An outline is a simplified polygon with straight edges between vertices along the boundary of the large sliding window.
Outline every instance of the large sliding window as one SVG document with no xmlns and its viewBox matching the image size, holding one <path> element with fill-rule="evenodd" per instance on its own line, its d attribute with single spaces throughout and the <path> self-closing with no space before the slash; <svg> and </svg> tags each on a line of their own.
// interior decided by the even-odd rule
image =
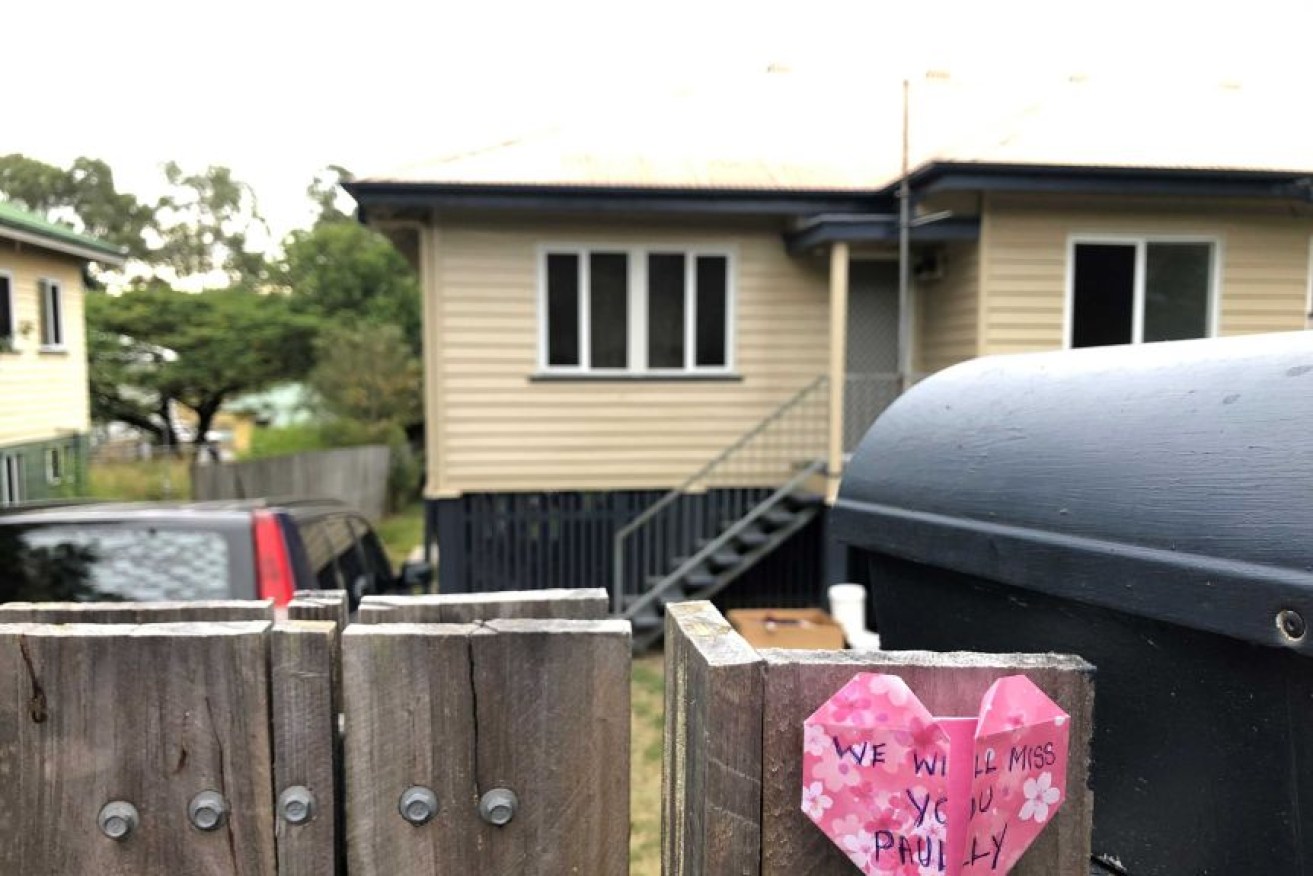
<svg viewBox="0 0 1313 876">
<path fill-rule="evenodd" d="M 1076 239 L 1071 250 L 1070 326 L 1069 341 L 1071 348 L 1201 338 L 1212 334 L 1216 276 L 1216 244 L 1206 240 L 1148 239 Z"/>
<path fill-rule="evenodd" d="M 540 260 L 541 294 L 541 342 L 540 367 L 547 373 L 669 375 L 728 373 L 732 366 L 732 261 L 729 252 L 679 248 L 581 247 L 545 247 Z"/>
</svg>

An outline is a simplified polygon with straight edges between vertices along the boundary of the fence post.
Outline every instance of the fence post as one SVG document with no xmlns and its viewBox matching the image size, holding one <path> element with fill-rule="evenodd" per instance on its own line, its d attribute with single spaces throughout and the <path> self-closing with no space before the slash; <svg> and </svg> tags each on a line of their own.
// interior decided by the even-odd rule
<svg viewBox="0 0 1313 876">
<path fill-rule="evenodd" d="M 92 625 L 0 625 L 0 750 L 3 754 L 4 780 L 0 784 L 0 872 L 18 874 L 224 873 L 234 876 L 272 876 L 276 874 L 267 655 L 269 625 L 263 621 L 212 624 Z M 199 829 L 216 810 L 192 806 L 199 793 L 216 791 L 227 805 L 214 830 Z M 106 818 L 106 805 L 129 804 L 135 817 Z M 131 829 L 119 842 L 109 837 L 117 829 Z"/>
<path fill-rule="evenodd" d="M 349 865 L 352 876 L 390 876 L 399 872 L 457 876 L 521 876 L 526 873 L 578 873 L 593 876 L 621 876 L 628 872 L 629 792 L 629 624 L 615 620 L 483 619 L 477 624 L 431 623 L 363 623 L 349 627 L 343 637 Z M 501 789 L 511 790 L 519 800 L 510 823 L 497 827 L 480 816 L 483 795 Z M 399 804 L 412 788 L 413 821 L 404 817 Z"/>
<path fill-rule="evenodd" d="M 762 706 L 763 662 L 755 650 L 732 629 L 710 602 L 691 602 L 666 606 L 666 652 L 665 747 L 663 763 L 662 872 L 668 876 L 756 876 L 760 871 L 761 847 Z"/>
<path fill-rule="evenodd" d="M 962 653 L 754 650 L 731 629 L 711 603 L 693 602 L 667 606 L 666 651 L 667 694 L 663 834 L 663 872 L 667 874 L 750 874 L 764 876 L 849 876 L 853 865 L 800 810 L 804 720 L 859 671 L 900 674 L 935 715 L 974 715 L 979 710 L 981 697 L 996 678 L 1024 672 L 1071 716 L 1067 800 L 1052 823 L 1011 872 L 1016 876 L 1085 876 L 1089 871 L 1093 802 L 1087 781 L 1093 716 L 1093 667 L 1077 657 L 1058 655 L 995 655 Z"/>
</svg>

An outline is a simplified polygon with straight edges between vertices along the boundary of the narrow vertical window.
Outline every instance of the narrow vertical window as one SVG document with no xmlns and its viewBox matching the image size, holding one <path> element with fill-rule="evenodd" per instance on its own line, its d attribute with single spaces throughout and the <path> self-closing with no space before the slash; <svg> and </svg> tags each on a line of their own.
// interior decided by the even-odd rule
<svg viewBox="0 0 1313 876">
<path fill-rule="evenodd" d="M 685 297 L 686 258 L 684 254 L 654 253 L 648 256 L 648 367 L 654 369 L 681 369 L 685 367 Z"/>
<path fill-rule="evenodd" d="M 0 352 L 8 352 L 13 350 L 16 331 L 16 318 L 14 305 L 11 274 L 0 273 Z"/>
<path fill-rule="evenodd" d="M 699 256 L 696 265 L 696 366 L 721 367 L 727 365 L 727 319 L 728 259 L 723 256 Z"/>
<path fill-rule="evenodd" d="M 547 259 L 547 352 L 546 361 L 549 366 L 580 366 L 580 269 L 578 256 L 571 254 L 548 254 Z"/>
<path fill-rule="evenodd" d="M 58 485 L 62 483 L 64 475 L 64 449 L 57 447 L 53 447 L 46 450 L 46 477 L 48 485 Z"/>
<path fill-rule="evenodd" d="M 590 256 L 590 363 L 593 368 L 609 368 L 622 369 L 628 367 L 628 328 L 629 266 L 627 253 L 594 252 Z"/>
<path fill-rule="evenodd" d="M 62 287 L 58 282 L 51 280 L 40 280 L 41 300 L 41 337 L 43 346 L 53 348 L 63 347 L 64 341 Z"/>
</svg>

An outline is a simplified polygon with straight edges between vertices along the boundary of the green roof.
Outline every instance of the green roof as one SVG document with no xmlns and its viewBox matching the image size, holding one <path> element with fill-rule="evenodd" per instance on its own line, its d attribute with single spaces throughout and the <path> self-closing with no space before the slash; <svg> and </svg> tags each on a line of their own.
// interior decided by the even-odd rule
<svg viewBox="0 0 1313 876">
<path fill-rule="evenodd" d="M 0 200 L 0 237 L 5 237 L 5 229 L 12 229 L 39 238 L 53 249 L 90 258 L 105 257 L 116 263 L 121 263 L 126 257 L 126 250 L 91 236 L 79 233 L 64 225 L 50 221 Z"/>
</svg>

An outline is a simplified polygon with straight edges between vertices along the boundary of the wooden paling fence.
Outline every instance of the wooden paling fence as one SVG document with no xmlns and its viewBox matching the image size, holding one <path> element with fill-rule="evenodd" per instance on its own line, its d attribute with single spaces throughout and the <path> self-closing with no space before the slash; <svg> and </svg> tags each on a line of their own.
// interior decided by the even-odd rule
<svg viewBox="0 0 1313 876">
<path fill-rule="evenodd" d="M 526 876 L 618 876 L 629 872 L 629 624 L 608 618 L 606 593 L 588 590 L 366 599 L 350 625 L 344 593 L 317 593 L 294 601 L 281 621 L 268 603 L 0 605 L 0 874 L 296 876 Z M 935 709 L 974 708 L 983 684 L 1002 674 L 1024 670 L 1073 716 L 1069 789 L 1085 790 L 1092 695 L 1090 667 L 1073 658 L 819 652 L 756 652 L 706 603 L 685 603 L 668 610 L 663 872 L 670 874 L 848 874 L 856 871 L 798 810 L 802 721 L 826 697 L 860 669 L 898 670 Z M 1052 827 L 1014 872 L 1025 876 L 1087 873 L 1091 800 L 1074 792 Z"/>
</svg>

